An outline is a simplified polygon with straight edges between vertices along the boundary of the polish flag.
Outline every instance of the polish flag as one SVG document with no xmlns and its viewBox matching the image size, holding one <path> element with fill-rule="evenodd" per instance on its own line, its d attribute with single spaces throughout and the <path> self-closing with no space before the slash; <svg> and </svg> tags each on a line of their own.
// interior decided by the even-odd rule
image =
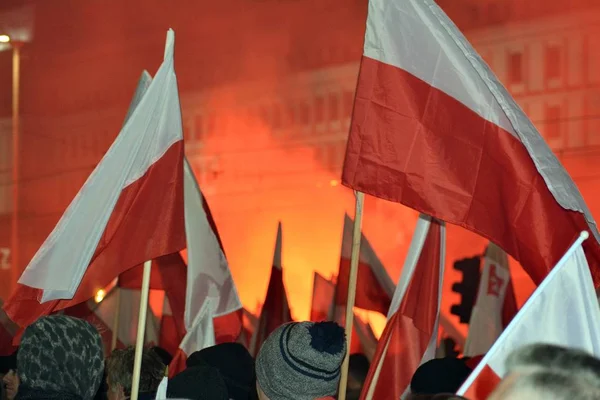
<svg viewBox="0 0 600 400">
<path fill-rule="evenodd" d="M 5 312 L 1 308 L 5 302 L 0 298 L 0 356 L 8 356 L 12 354 L 16 351 L 16 346 L 13 345 L 13 339 L 19 331 L 19 327 L 12 321 L 8 317 Z"/>
<path fill-rule="evenodd" d="M 237 342 L 243 344 L 248 350 L 250 347 L 250 345 L 253 334 L 258 324 L 258 318 L 253 314 L 244 308 L 243 311 L 243 320 L 242 318 L 243 324 L 242 332 Z"/>
<path fill-rule="evenodd" d="M 378 341 L 374 333 L 370 324 L 364 321 L 358 316 L 355 313 L 353 321 L 353 333 L 352 342 L 357 341 L 360 345 L 361 349 L 360 354 L 364 354 L 368 359 L 369 361 L 373 360 L 377 347 Z M 353 354 L 359 354 L 357 353 L 350 353 Z"/>
<path fill-rule="evenodd" d="M 214 316 L 213 309 L 218 306 L 215 302 L 215 297 L 211 296 L 206 298 L 203 302 L 202 307 L 196 315 L 191 327 L 187 332 L 178 349 L 169 367 L 168 372 L 170 378 L 185 370 L 186 366 L 187 357 L 196 351 L 216 345 L 213 321 Z M 218 289 L 211 283 L 211 294 L 216 294 Z"/>
<path fill-rule="evenodd" d="M 250 352 L 253 356 L 257 355 L 262 344 L 271 333 L 280 326 L 284 324 L 292 321 L 286 292 L 283 280 L 282 265 L 282 226 L 280 221 L 278 227 L 274 255 L 270 279 L 264 303 L 259 318 L 257 328 L 253 334 L 250 346 Z"/>
<path fill-rule="evenodd" d="M 582 230 L 590 230 L 594 237 L 584 245 L 595 282 L 600 284 L 600 236 L 595 222 L 576 186 L 525 114 L 460 32 L 433 0 L 370 0 L 364 48 L 342 178 L 343 183 L 353 189 L 408 206 L 421 212 L 476 232 L 497 244 L 522 264 L 535 283 L 539 284 L 562 255 L 562 249 L 567 248 Z"/>
<path fill-rule="evenodd" d="M 159 346 L 167 351 L 171 354 L 176 354 L 179 348 L 179 345 L 185 336 L 185 326 L 179 324 L 177 319 L 174 317 L 168 297 L 165 296 L 163 305 L 162 316 L 160 321 Z"/>
<path fill-rule="evenodd" d="M 187 251 L 188 261 L 185 296 L 184 322 L 186 334 L 179 346 L 172 364 L 169 369 L 170 376 L 181 372 L 189 355 L 217 343 L 217 335 L 227 341 L 235 341 L 242 331 L 242 307 L 216 227 L 206 200 L 202 194 L 194 176 L 191 166 L 184 159 L 184 182 L 185 228 L 188 246 Z M 210 327 L 210 334 L 206 333 Z"/>
<path fill-rule="evenodd" d="M 398 400 L 407 393 L 413 374 L 421 364 L 433 358 L 436 350 L 439 317 L 445 257 L 445 227 L 442 223 L 421 214 L 419 219 L 394 297 L 388 315 L 388 321 L 378 344 L 377 349 L 361 394 L 361 399 Z"/>
<path fill-rule="evenodd" d="M 335 293 L 335 284 L 318 273 L 314 271 L 313 290 L 311 308 L 310 321 L 316 322 L 329 321 L 333 319 L 332 311 L 333 301 Z"/>
<path fill-rule="evenodd" d="M 477 299 L 469 323 L 469 330 L 463 354 L 469 357 L 485 354 L 500 335 L 505 327 L 503 320 L 507 312 L 516 313 L 514 297 L 514 293 L 510 293 L 508 289 L 511 285 L 511 279 L 507 255 L 503 250 L 491 242 L 486 251 L 483 268 L 478 290 Z M 513 295 L 512 301 L 506 296 Z M 505 309 L 513 308 L 509 311 Z"/>
<path fill-rule="evenodd" d="M 148 260 L 185 249 L 185 238 L 183 190 L 183 142 L 181 114 L 176 78 L 173 64 L 174 32 L 168 30 L 164 61 L 150 85 L 113 144 L 67 209 L 51 234 L 42 245 L 21 276 L 17 290 L 4 306 L 8 316 L 20 326 L 27 326 L 41 316 L 84 302 L 93 297 L 97 290 L 106 286 L 116 277 L 125 271 Z"/>
<path fill-rule="evenodd" d="M 179 252 L 163 256 L 153 260 L 150 284 L 151 289 L 164 291 L 165 295 L 163 306 L 163 312 L 160 321 L 159 337 L 158 344 L 173 355 L 177 350 L 185 335 L 184 315 L 185 307 L 185 296 L 187 273 L 187 267 Z M 119 288 L 141 289 L 143 270 L 143 264 L 124 272 L 119 278 Z"/>
<path fill-rule="evenodd" d="M 393 282 L 387 273 L 383 265 L 365 236 L 362 234 L 361 241 L 356 291 L 355 306 L 362 309 L 380 312 L 385 315 L 389 309 L 391 301 L 395 288 Z M 336 291 L 336 305 L 343 306 L 347 305 L 348 286 L 349 280 L 353 230 L 354 221 L 346 214 L 344 218 L 344 224 L 342 242 L 342 247 Z"/>
<path fill-rule="evenodd" d="M 506 376 L 505 361 L 512 351 L 529 344 L 538 343 L 546 343 L 584 350 L 596 357 L 600 357 L 600 310 L 588 264 L 582 246 L 583 241 L 587 238 L 587 231 L 583 233 L 557 264 L 528 300 L 513 320 L 486 354 L 457 393 L 473 400 L 486 399 L 502 378 Z"/>
</svg>

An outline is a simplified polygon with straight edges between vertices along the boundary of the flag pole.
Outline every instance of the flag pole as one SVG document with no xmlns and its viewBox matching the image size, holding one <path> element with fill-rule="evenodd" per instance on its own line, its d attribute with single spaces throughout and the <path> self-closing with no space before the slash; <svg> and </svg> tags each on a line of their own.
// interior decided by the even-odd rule
<svg viewBox="0 0 600 400">
<path fill-rule="evenodd" d="M 112 330 L 111 345 L 111 352 L 115 350 L 117 346 L 118 341 L 118 337 L 120 314 L 121 309 L 120 305 L 121 299 L 121 290 L 119 286 L 119 278 L 118 278 L 114 289 L 115 291 L 115 312 L 113 318 Z"/>
<path fill-rule="evenodd" d="M 136 343 L 131 394 L 131 400 L 138 400 L 141 368 L 142 357 L 144 348 L 145 329 L 146 325 L 149 297 L 149 293 L 151 270 L 152 261 L 150 260 L 144 263 L 143 276 L 140 301 L 140 305 Z"/>
<path fill-rule="evenodd" d="M 363 212 L 364 197 L 364 193 L 357 191 L 356 196 L 355 216 L 354 220 L 353 235 L 349 281 L 346 309 L 345 327 L 347 344 L 347 351 L 342 366 L 338 400 L 346 400 L 346 389 L 348 377 L 349 359 L 349 354 L 351 346 L 351 341 L 353 325 L 353 310 L 355 301 L 358 267 L 360 253 L 362 216 Z"/>
</svg>

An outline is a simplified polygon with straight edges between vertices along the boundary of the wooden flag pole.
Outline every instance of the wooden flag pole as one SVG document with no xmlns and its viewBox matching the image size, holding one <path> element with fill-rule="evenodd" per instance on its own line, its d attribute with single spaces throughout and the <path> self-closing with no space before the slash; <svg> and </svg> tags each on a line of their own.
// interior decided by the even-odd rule
<svg viewBox="0 0 600 400">
<path fill-rule="evenodd" d="M 117 281 L 114 289 L 115 291 L 115 312 L 113 318 L 112 330 L 111 345 L 111 352 L 115 350 L 117 346 L 118 341 L 118 337 L 120 313 L 121 307 L 120 308 L 121 296 L 121 290 L 119 286 L 119 280 L 117 277 Z"/>
<path fill-rule="evenodd" d="M 353 236 L 349 280 L 345 322 L 345 328 L 347 344 L 347 351 L 344 361 L 342 365 L 338 400 L 346 400 L 346 389 L 348 377 L 349 358 L 349 354 L 351 346 L 351 342 L 353 325 L 353 319 L 354 315 L 353 310 L 355 302 L 358 267 L 360 252 L 362 216 L 363 215 L 364 193 L 360 192 L 356 192 L 356 205 L 353 232 Z"/>
<path fill-rule="evenodd" d="M 149 294 L 151 270 L 152 260 L 144 262 L 142 286 L 141 292 L 138 325 L 137 333 L 133 375 L 132 379 L 131 400 L 138 400 L 141 368 L 142 358 L 144 347 L 145 330 L 146 324 L 149 299 Z"/>
</svg>

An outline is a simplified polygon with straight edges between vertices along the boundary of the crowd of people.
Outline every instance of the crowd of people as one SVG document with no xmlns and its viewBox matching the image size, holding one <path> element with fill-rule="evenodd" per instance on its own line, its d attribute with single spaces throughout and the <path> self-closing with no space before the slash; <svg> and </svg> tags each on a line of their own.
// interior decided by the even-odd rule
<svg viewBox="0 0 600 400">
<path fill-rule="evenodd" d="M 168 381 L 167 399 L 206 400 L 301 400 L 336 399 L 343 361 L 347 351 L 344 329 L 333 322 L 294 322 L 279 327 L 266 339 L 255 361 L 243 344 L 224 343 L 195 352 L 187 358 L 186 368 Z M 114 350 L 105 360 L 102 339 L 97 329 L 88 322 L 63 315 L 54 315 L 41 318 L 25 330 L 18 349 L 12 356 L 0 358 L 0 371 L 3 375 L 2 400 L 126 400 L 131 398 L 135 351 L 133 347 Z M 507 356 L 506 365 L 507 374 L 489 398 L 493 400 L 515 399 L 520 400 L 554 399 L 559 400 L 583 400 L 600 399 L 600 360 L 584 352 L 548 344 L 531 344 Z M 467 358 L 446 357 L 431 360 L 421 365 L 412 378 L 407 399 L 422 400 L 463 399 L 454 394 L 480 361 L 481 357 Z M 139 388 L 139 400 L 159 400 L 157 390 L 166 375 L 173 356 L 160 347 L 148 347 L 143 350 Z M 370 366 L 368 360 L 363 354 L 352 354 L 350 358 L 346 400 L 359 399 Z"/>
</svg>

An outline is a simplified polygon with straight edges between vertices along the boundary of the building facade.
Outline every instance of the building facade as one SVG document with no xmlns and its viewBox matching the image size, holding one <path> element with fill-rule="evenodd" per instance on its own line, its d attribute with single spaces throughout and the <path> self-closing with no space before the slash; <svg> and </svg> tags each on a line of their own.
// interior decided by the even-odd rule
<svg viewBox="0 0 600 400">
<path fill-rule="evenodd" d="M 240 202 L 240 198 L 277 196 L 294 188 L 336 187 L 341 173 L 359 65 L 358 60 L 350 62 L 345 57 L 332 57 L 330 65 L 283 75 L 275 79 L 220 86 L 212 89 L 181 93 L 187 156 L 207 197 L 225 204 L 224 209 L 242 208 L 244 212 L 256 212 L 258 201 Z M 474 26 L 467 30 L 467 36 L 532 120 L 578 184 L 594 214 L 600 216 L 600 184 L 600 9 L 531 18 L 540 2 L 521 2 L 522 8 L 507 8 L 500 2 L 488 1 L 452 0 L 465 22 L 459 26 Z M 119 131 L 126 110 L 108 108 L 70 117 L 52 118 L 23 118 L 24 140 L 28 145 L 21 164 L 20 225 L 22 259 L 30 259 Z M 1 120 L 0 125 L 0 232 L 0 269 L 7 263 L 6 249 L 10 248 L 9 224 L 12 200 L 10 136 L 10 120 Z M 395 218 L 383 201 L 368 199 L 367 204 L 383 220 Z M 300 207 L 314 199 L 308 198 L 291 203 L 288 207 Z"/>
</svg>

